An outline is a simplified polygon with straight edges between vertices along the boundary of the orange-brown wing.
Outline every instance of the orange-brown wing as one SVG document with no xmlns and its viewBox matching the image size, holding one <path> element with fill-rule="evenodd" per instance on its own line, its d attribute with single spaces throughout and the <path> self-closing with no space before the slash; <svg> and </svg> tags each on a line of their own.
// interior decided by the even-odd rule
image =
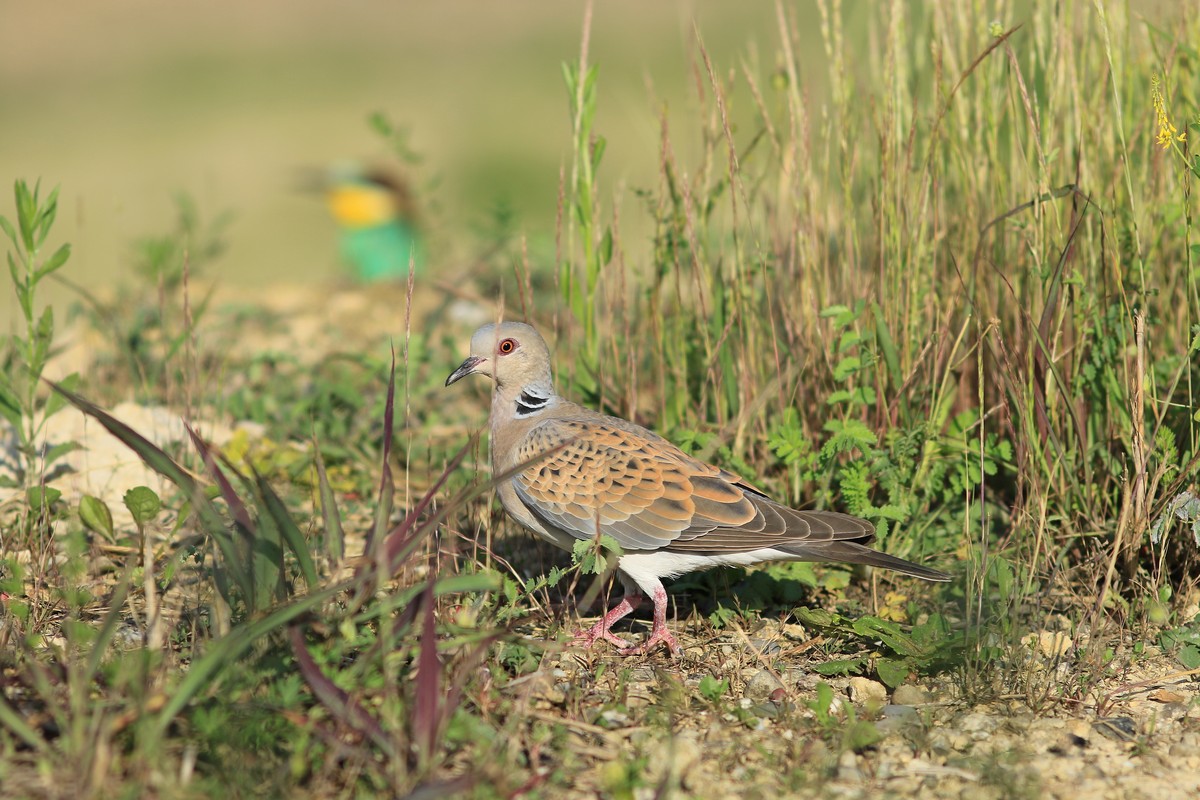
<svg viewBox="0 0 1200 800">
<path fill-rule="evenodd" d="M 843 514 L 794 510 L 774 502 L 732 474 L 692 458 L 668 442 L 629 423 L 597 416 L 596 420 L 564 419 L 547 420 L 531 429 L 520 446 L 520 461 L 530 460 L 556 447 L 560 448 L 512 479 L 519 499 L 543 523 L 581 539 L 592 539 L 597 532 L 611 536 L 626 550 L 670 549 L 674 551 L 704 553 L 735 552 L 800 544 L 850 540 L 866 544 L 875 532 L 872 523 Z"/>
<path fill-rule="evenodd" d="M 599 420 L 548 420 L 532 428 L 520 446 L 519 460 L 524 462 L 561 445 L 560 449 L 513 477 L 513 483 L 519 498 L 541 522 L 582 539 L 592 539 L 598 532 L 611 536 L 626 550 L 661 549 L 698 528 L 736 528 L 754 519 L 757 513 L 743 491 L 728 480 L 729 474 L 690 458 L 664 440 L 603 422 Z"/>
</svg>

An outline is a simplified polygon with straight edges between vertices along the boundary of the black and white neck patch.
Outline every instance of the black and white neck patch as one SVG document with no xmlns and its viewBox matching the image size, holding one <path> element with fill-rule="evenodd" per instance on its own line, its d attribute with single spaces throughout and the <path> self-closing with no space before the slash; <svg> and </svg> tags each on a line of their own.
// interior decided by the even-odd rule
<svg viewBox="0 0 1200 800">
<path fill-rule="evenodd" d="M 550 401 L 550 397 L 537 395 L 526 389 L 521 393 L 516 402 L 516 417 L 525 417 L 544 409 Z"/>
</svg>

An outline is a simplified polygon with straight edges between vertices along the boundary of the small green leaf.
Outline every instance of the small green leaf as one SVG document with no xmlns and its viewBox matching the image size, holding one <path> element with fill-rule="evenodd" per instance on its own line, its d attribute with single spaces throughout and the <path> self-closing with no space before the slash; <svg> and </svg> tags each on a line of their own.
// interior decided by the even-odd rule
<svg viewBox="0 0 1200 800">
<path fill-rule="evenodd" d="M 803 607 L 795 609 L 794 614 L 799 623 L 807 627 L 816 627 L 827 628 L 836 625 L 840 623 L 840 618 L 823 609 L 817 608 L 806 608 Z"/>
<path fill-rule="evenodd" d="M 123 502 L 139 526 L 153 519 L 161 509 L 161 500 L 154 491 L 144 486 L 139 486 L 128 490 L 123 497 Z"/>
<path fill-rule="evenodd" d="M 834 405 L 852 400 L 855 396 L 848 390 L 838 390 L 831 393 L 826 399 L 826 405 Z"/>
<path fill-rule="evenodd" d="M 368 124 L 371 129 L 381 136 L 386 138 L 391 136 L 393 132 L 393 127 L 384 113 L 377 110 L 368 114 Z"/>
<path fill-rule="evenodd" d="M 852 751 L 858 752 L 877 743 L 884 737 L 874 723 L 864 720 L 857 720 L 846 729 L 842 740 L 845 748 Z"/>
<path fill-rule="evenodd" d="M 903 683 L 911 671 L 910 666 L 906 660 L 886 658 L 879 658 L 876 663 L 876 671 L 881 681 L 890 688 L 894 689 Z"/>
<path fill-rule="evenodd" d="M 56 445 L 48 449 L 43 456 L 43 461 L 44 465 L 49 466 L 67 454 L 81 448 L 77 442 L 71 441 L 67 441 Z"/>
<path fill-rule="evenodd" d="M 51 392 L 47 400 L 44 412 L 44 417 L 49 418 L 66 406 L 67 402 L 66 398 L 62 394 L 55 392 Z M 75 391 L 80 383 L 80 374 L 76 372 L 70 374 L 60 382 L 60 385 L 70 391 Z"/>
<path fill-rule="evenodd" d="M 593 94 L 598 74 L 598 64 L 593 64 L 589 66 L 585 75 L 584 88 L 585 95 Z"/>
<path fill-rule="evenodd" d="M 29 604 L 17 601 L 12 601 L 5 604 L 5 610 L 22 622 L 27 622 L 30 616 L 31 608 Z"/>
<path fill-rule="evenodd" d="M 621 554 L 621 549 L 617 541 L 607 534 L 602 534 L 599 538 L 599 547 L 594 540 L 589 539 L 577 541 L 572 548 L 573 562 L 579 565 L 582 572 L 586 574 L 602 574 L 606 569 L 609 562 Z M 600 557 L 603 552 L 606 557 Z"/>
<path fill-rule="evenodd" d="M 0 214 L 0 228 L 15 247 L 19 245 L 17 234 L 10 221 L 5 217 Z"/>
<path fill-rule="evenodd" d="M 53 339 L 54 323 L 52 306 L 47 305 L 44 309 L 36 327 L 36 335 L 41 339 L 48 342 Z"/>
<path fill-rule="evenodd" d="M 251 577 L 253 586 L 252 609 L 257 610 L 268 608 L 275 600 L 287 600 L 287 587 L 284 569 L 284 547 L 282 534 L 275 516 L 269 513 L 263 513 L 257 516 L 257 525 L 251 529 L 250 554 Z M 261 500 L 256 505 L 260 510 L 264 504 Z M 249 479 L 244 479 L 244 483 L 249 487 Z"/>
<path fill-rule="evenodd" d="M 191 501 L 184 501 L 177 513 L 175 522 L 170 532 L 172 534 L 176 533 L 191 519 L 193 510 Z"/>
<path fill-rule="evenodd" d="M 7 420 L 14 428 L 21 429 L 22 413 L 20 400 L 7 384 L 6 376 L 0 376 L 0 416 Z"/>
<path fill-rule="evenodd" d="M 37 186 L 31 194 L 25 182 L 18 180 L 14 189 L 18 223 L 21 233 L 21 239 L 27 253 L 32 253 L 36 248 L 34 235 L 35 231 L 37 199 Z"/>
<path fill-rule="evenodd" d="M 597 136 L 594 141 L 591 154 L 592 162 L 592 169 L 593 173 L 597 171 L 601 162 L 604 153 L 606 149 L 607 142 L 604 136 Z"/>
<path fill-rule="evenodd" d="M 849 572 L 841 569 L 836 570 L 827 570 L 821 582 L 821 587 L 827 590 L 835 592 L 847 588 L 849 585 L 851 576 Z"/>
<path fill-rule="evenodd" d="M 832 720 L 830 713 L 832 706 L 834 695 L 832 688 L 826 682 L 822 681 L 816 685 L 816 700 L 805 703 L 813 711 L 819 723 L 827 726 Z"/>
<path fill-rule="evenodd" d="M 1001 598 L 1008 599 L 1011 595 L 1011 590 L 1015 580 L 1013 569 L 1010 563 L 1002 557 L 995 557 L 990 563 L 988 571 L 988 577 L 995 585 Z"/>
<path fill-rule="evenodd" d="M 905 634 L 895 622 L 872 616 L 865 616 L 854 621 L 851 626 L 855 632 L 869 639 L 881 641 L 884 645 L 900 655 L 917 657 L 927 655 L 926 649 L 917 644 L 909 635 Z"/>
<path fill-rule="evenodd" d="M 765 572 L 778 581 L 799 583 L 802 587 L 817 588 L 819 584 L 812 562 L 785 562 L 770 565 L 765 568 Z M 780 591 L 784 602 L 794 602 L 788 589 L 785 587 Z"/>
<path fill-rule="evenodd" d="M 35 282 L 52 273 L 64 265 L 71 253 L 71 248 L 69 244 L 63 244 L 51 257 L 46 260 L 36 272 L 34 278 Z"/>
<path fill-rule="evenodd" d="M 814 670 L 819 674 L 828 676 L 849 675 L 860 673 L 865 663 L 865 659 L 861 658 L 853 659 L 837 659 L 824 662 L 813 667 Z"/>
<path fill-rule="evenodd" d="M 822 318 L 828 318 L 851 313 L 849 307 L 842 305 L 833 305 L 827 307 L 819 312 L 819 316 Z"/>
<path fill-rule="evenodd" d="M 699 682 L 698 689 L 701 695 L 711 703 L 717 703 L 725 694 L 729 688 L 729 681 L 725 679 L 718 679 L 711 675 L 704 675 Z"/>
<path fill-rule="evenodd" d="M 902 523 L 908 515 L 907 507 L 889 503 L 876 507 L 871 517 L 873 519 L 884 519 Z"/>
<path fill-rule="evenodd" d="M 0 559 L 0 592 L 15 596 L 24 594 L 23 584 L 26 572 L 20 562 L 14 559 Z"/>
<path fill-rule="evenodd" d="M 565 83 L 568 89 L 569 96 L 573 109 L 575 98 L 576 80 L 575 76 L 576 72 L 572 64 L 564 61 L 561 66 Z"/>
<path fill-rule="evenodd" d="M 833 373 L 834 380 L 841 382 L 861 369 L 862 363 L 860 358 L 856 356 L 849 356 L 842 359 L 835 367 Z"/>
<path fill-rule="evenodd" d="M 1200 647 L 1189 644 L 1180 649 L 1178 656 L 1180 663 L 1188 670 L 1200 669 Z"/>
<path fill-rule="evenodd" d="M 738 618 L 738 612 L 734 609 L 719 605 L 708 617 L 709 622 L 716 628 L 723 628 Z"/>
<path fill-rule="evenodd" d="M 52 507 L 61 497 L 62 492 L 56 488 L 41 486 L 34 486 L 29 489 L 26 495 L 29 506 L 36 509 Z"/>
<path fill-rule="evenodd" d="M 574 543 L 572 551 L 572 561 L 580 566 L 585 573 L 591 572 L 595 557 L 594 551 L 589 540 L 580 540 Z"/>
<path fill-rule="evenodd" d="M 37 241 L 37 248 L 40 250 L 53 224 L 57 214 L 57 201 L 59 193 L 59 187 L 55 187 L 39 211 L 36 224 L 38 236 Z"/>
<path fill-rule="evenodd" d="M 828 458 L 855 448 L 864 449 L 874 448 L 878 441 L 875 433 L 860 420 L 856 419 L 843 420 L 831 419 L 822 427 L 834 435 L 822 446 L 821 453 L 823 458 Z"/>
</svg>

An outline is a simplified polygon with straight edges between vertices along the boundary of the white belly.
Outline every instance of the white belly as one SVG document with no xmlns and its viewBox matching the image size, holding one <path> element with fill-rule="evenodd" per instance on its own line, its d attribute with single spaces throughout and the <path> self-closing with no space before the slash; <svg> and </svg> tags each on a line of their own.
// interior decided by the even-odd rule
<svg viewBox="0 0 1200 800">
<path fill-rule="evenodd" d="M 688 573 L 720 566 L 748 566 L 764 562 L 797 560 L 795 555 L 769 548 L 765 548 L 752 551 L 721 554 L 695 554 L 664 551 L 623 554 L 618 563 L 618 567 L 628 578 L 645 592 L 652 594 L 655 587 L 661 585 L 661 578 L 672 578 Z"/>
</svg>

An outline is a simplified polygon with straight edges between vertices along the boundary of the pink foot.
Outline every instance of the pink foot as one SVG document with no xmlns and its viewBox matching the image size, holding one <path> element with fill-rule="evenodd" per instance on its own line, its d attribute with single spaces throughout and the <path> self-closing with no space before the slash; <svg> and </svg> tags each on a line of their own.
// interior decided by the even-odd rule
<svg viewBox="0 0 1200 800">
<path fill-rule="evenodd" d="M 648 638 L 639 645 L 619 648 L 618 653 L 622 655 L 638 655 L 648 653 L 658 644 L 665 644 L 671 654 L 677 657 L 682 655 L 682 649 L 674 637 L 666 628 L 652 630 Z"/>
<path fill-rule="evenodd" d="M 615 645 L 620 649 L 625 649 L 629 647 L 628 643 L 612 633 L 610 629 L 614 623 L 630 613 L 641 604 L 643 597 L 639 594 L 627 594 L 618 604 L 611 609 L 594 625 L 585 631 L 579 632 L 572 640 L 571 645 L 589 648 L 599 640 L 603 640 Z"/>
<path fill-rule="evenodd" d="M 649 637 L 639 645 L 621 648 L 618 652 L 622 655 L 635 655 L 648 653 L 657 645 L 664 644 L 673 656 L 679 657 L 682 653 L 682 649 L 666 625 L 666 618 L 667 596 L 664 588 L 660 585 L 654 590 L 654 620 L 652 629 Z"/>
</svg>

